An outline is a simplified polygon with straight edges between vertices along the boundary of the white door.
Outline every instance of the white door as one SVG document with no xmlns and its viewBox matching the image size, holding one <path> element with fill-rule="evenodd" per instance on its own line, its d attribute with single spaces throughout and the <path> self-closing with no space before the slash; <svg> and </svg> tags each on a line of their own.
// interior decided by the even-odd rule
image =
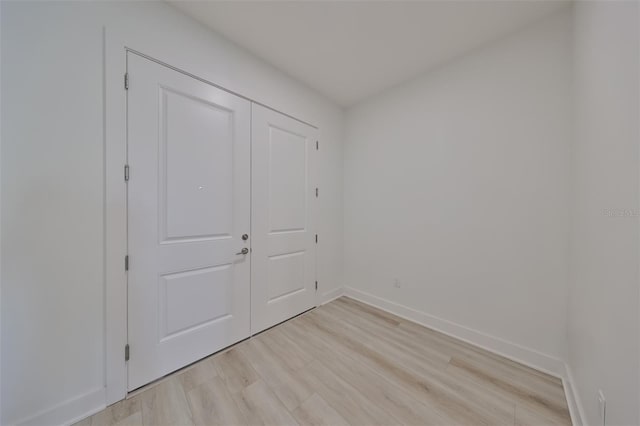
<svg viewBox="0 0 640 426">
<path fill-rule="evenodd" d="M 316 260 L 316 232 L 314 215 L 316 200 L 315 158 L 316 154 L 316 129 L 266 108 L 252 104 L 252 275 L 251 295 L 252 311 L 252 335 L 315 306 Z"/>
<path fill-rule="evenodd" d="M 128 365 L 128 389 L 132 390 L 249 336 L 250 330 L 250 260 L 248 254 L 237 254 L 250 243 L 241 238 L 250 231 L 250 102 L 137 55 L 128 53 L 128 161 L 130 168 L 128 187 L 129 262 L 128 283 L 128 336 L 130 347 L 130 359 Z"/>
</svg>

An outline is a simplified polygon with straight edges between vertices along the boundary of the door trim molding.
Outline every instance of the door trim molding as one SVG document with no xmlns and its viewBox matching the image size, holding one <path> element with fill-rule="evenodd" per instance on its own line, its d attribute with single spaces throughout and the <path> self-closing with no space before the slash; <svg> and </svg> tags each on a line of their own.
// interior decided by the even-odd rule
<svg viewBox="0 0 640 426">
<path fill-rule="evenodd" d="M 317 126 L 281 111 L 255 100 L 241 94 L 232 90 L 228 89 L 213 82 L 193 74 L 180 68 L 176 67 L 157 59 L 135 50 L 135 49 L 124 47 L 127 51 L 164 66 L 175 71 L 207 84 L 253 103 L 288 117 L 303 124 L 310 126 L 317 130 Z"/>
<path fill-rule="evenodd" d="M 126 45 L 118 32 L 105 29 L 104 46 L 104 126 L 104 195 L 104 219 L 105 311 L 105 397 L 107 406 L 125 398 L 127 391 L 127 368 L 125 360 L 125 346 L 127 342 L 127 278 L 124 262 L 127 251 L 127 194 L 123 171 L 127 160 L 126 127 L 127 112 L 126 107 L 126 93 L 124 85 L 124 76 L 126 72 Z"/>
<path fill-rule="evenodd" d="M 316 125 L 290 115 L 251 98 L 228 89 L 213 82 L 216 78 L 209 65 L 195 50 L 192 54 L 179 48 L 155 44 L 153 38 L 115 26 L 110 28 L 103 27 L 103 80 L 104 114 L 103 118 L 104 186 L 103 214 L 104 220 L 104 262 L 105 338 L 104 342 L 105 358 L 105 401 L 107 406 L 125 398 L 127 394 L 127 367 L 124 353 L 127 342 L 127 277 L 124 267 L 124 259 L 127 254 L 127 192 L 122 169 L 127 161 L 127 126 L 126 91 L 124 85 L 127 51 L 136 54 L 286 116 L 317 129 Z M 315 304 L 320 304 L 317 296 Z"/>
</svg>

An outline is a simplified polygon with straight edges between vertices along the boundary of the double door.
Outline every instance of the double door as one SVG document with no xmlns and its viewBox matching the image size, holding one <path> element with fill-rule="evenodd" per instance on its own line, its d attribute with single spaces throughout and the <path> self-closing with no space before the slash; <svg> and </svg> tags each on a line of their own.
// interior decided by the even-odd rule
<svg viewBox="0 0 640 426">
<path fill-rule="evenodd" d="M 314 211 L 316 129 L 192 77 L 132 53 L 128 53 L 127 121 L 128 125 L 128 340 L 130 347 L 128 366 L 128 389 L 133 390 L 152 381 L 315 306 L 316 241 Z"/>
</svg>

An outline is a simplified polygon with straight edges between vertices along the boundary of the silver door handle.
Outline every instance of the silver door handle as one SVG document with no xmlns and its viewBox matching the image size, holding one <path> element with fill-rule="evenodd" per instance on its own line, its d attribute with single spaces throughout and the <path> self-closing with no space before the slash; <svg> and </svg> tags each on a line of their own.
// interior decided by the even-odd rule
<svg viewBox="0 0 640 426">
<path fill-rule="evenodd" d="M 235 254 L 237 255 L 245 255 L 249 253 L 249 249 L 245 247 L 246 248 L 244 248 L 239 252 Z"/>
</svg>

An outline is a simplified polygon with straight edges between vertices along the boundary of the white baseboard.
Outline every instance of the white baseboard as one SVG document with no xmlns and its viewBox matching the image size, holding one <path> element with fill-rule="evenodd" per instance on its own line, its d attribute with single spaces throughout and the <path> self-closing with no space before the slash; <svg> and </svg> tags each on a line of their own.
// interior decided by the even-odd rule
<svg viewBox="0 0 640 426">
<path fill-rule="evenodd" d="M 564 361 L 554 357 L 503 339 L 470 328 L 396 303 L 350 287 L 346 287 L 344 293 L 345 295 L 403 318 L 422 325 L 494 353 L 559 378 L 564 378 L 566 370 Z"/>
<path fill-rule="evenodd" d="M 575 383 L 570 366 L 560 359 L 494 336 L 455 323 L 399 304 L 347 286 L 344 290 L 344 295 L 408 320 L 443 333 L 457 339 L 461 340 L 548 374 L 562 379 L 563 385 L 573 426 L 587 426 L 583 408 Z"/>
<path fill-rule="evenodd" d="M 452 322 L 387 300 L 350 287 L 334 289 L 321 295 L 321 304 L 325 304 L 344 295 L 445 334 L 562 379 L 573 426 L 587 426 L 584 422 L 584 413 L 579 395 L 576 389 L 570 367 L 563 361 L 556 358 L 522 346 Z M 14 423 L 19 426 L 62 425 L 72 424 L 89 416 L 105 408 L 105 388 L 100 388 L 71 399 Z"/>
<path fill-rule="evenodd" d="M 586 418 L 580 396 L 577 390 L 570 365 L 565 364 L 565 376 L 563 379 L 563 384 L 571 417 L 572 423 L 575 426 L 587 426 Z"/>
<path fill-rule="evenodd" d="M 322 305 L 330 302 L 344 295 L 344 288 L 340 287 L 329 291 L 322 294 L 321 299 L 319 305 Z"/>
<path fill-rule="evenodd" d="M 70 425 L 100 411 L 106 407 L 105 398 L 105 388 L 100 388 L 68 400 L 14 423 L 16 426 Z"/>
</svg>

